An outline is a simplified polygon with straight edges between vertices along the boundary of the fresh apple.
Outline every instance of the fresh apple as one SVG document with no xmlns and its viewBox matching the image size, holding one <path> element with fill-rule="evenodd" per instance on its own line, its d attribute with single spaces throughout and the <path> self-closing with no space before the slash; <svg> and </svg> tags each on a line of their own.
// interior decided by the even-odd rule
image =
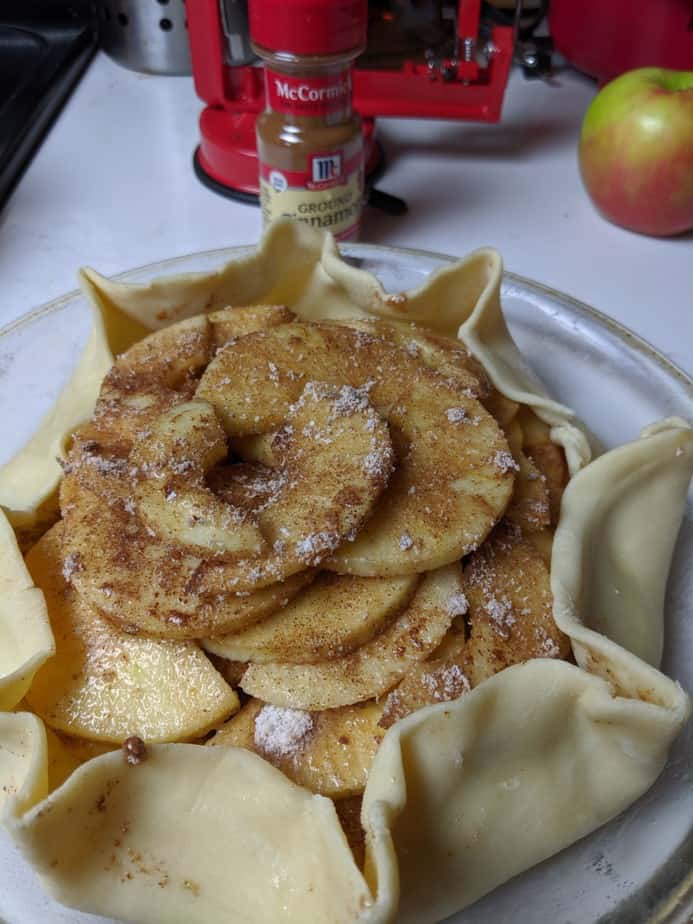
<svg viewBox="0 0 693 924">
<path fill-rule="evenodd" d="M 676 71 L 657 68 L 642 68 L 625 73 L 608 84 L 599 92 L 588 109 L 582 126 L 579 149 L 579 163 L 583 182 L 594 204 L 605 217 L 616 224 L 641 233 L 661 236 L 678 234 L 693 228 L 693 71 Z"/>
</svg>

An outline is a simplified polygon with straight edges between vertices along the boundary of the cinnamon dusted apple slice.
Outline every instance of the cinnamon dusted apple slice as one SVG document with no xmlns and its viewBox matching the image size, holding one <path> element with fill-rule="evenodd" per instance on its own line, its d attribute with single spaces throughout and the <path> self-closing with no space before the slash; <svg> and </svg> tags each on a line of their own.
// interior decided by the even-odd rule
<svg viewBox="0 0 693 924">
<path fill-rule="evenodd" d="M 222 457 L 222 432 L 214 409 L 201 399 L 178 405 L 137 438 L 130 457 L 104 455 L 95 448 L 76 457 L 61 489 L 61 504 L 68 526 L 65 539 L 78 566 L 74 574 L 75 587 L 112 620 L 148 633 L 173 638 L 205 638 L 249 625 L 287 600 L 308 580 L 303 576 L 360 526 L 385 486 L 392 464 L 392 447 L 386 426 L 369 404 L 339 389 L 314 385 L 288 410 L 286 426 L 279 438 L 279 470 L 271 472 L 269 498 L 239 508 L 225 504 L 206 483 L 205 474 Z"/>
<path fill-rule="evenodd" d="M 455 619 L 443 641 L 430 658 L 413 666 L 397 687 L 388 694 L 379 724 L 387 729 L 398 720 L 427 705 L 454 700 L 471 689 L 470 683 L 465 671 L 465 653 L 466 645 L 464 619 L 460 614 Z M 460 612 L 466 609 L 466 601 L 460 596 L 459 605 Z"/>
<path fill-rule="evenodd" d="M 568 658 L 571 649 L 569 639 L 558 628 L 553 619 L 549 567 L 538 543 L 511 524 L 501 524 L 483 546 L 471 556 L 464 570 L 464 587 L 469 604 L 470 636 L 465 652 L 466 673 L 472 686 L 513 664 L 536 658 Z"/>
<path fill-rule="evenodd" d="M 523 451 L 545 478 L 548 491 L 551 521 L 553 525 L 557 524 L 560 512 L 562 496 L 569 479 L 569 474 L 564 451 L 561 446 L 557 445 L 551 441 L 551 428 L 544 422 L 528 407 L 522 407 L 518 415 L 518 422 L 521 428 L 523 437 L 522 441 Z"/>
<path fill-rule="evenodd" d="M 327 567 L 343 573 L 368 574 L 397 574 L 434 569 L 461 557 L 482 542 L 494 519 L 504 511 L 514 483 L 515 468 L 507 448 L 501 448 L 487 427 L 474 424 L 461 405 L 453 404 L 444 409 L 441 405 L 456 400 L 450 395 L 440 403 L 432 400 L 428 387 L 421 380 L 411 383 L 408 394 L 390 413 L 390 427 L 399 437 L 392 440 L 398 451 L 398 465 L 383 498 L 353 543 L 344 543 L 326 563 Z M 495 427 L 488 414 L 483 420 Z M 441 388 L 436 397 L 441 400 Z"/>
<path fill-rule="evenodd" d="M 545 476 L 523 450 L 523 431 L 518 419 L 514 417 L 504 429 L 517 469 L 512 498 L 505 512 L 505 519 L 531 532 L 543 530 L 551 524 L 550 497 L 549 485 Z"/>
<path fill-rule="evenodd" d="M 251 516 L 272 501 L 283 480 L 282 474 L 264 464 L 256 462 L 239 462 L 231 464 L 224 464 L 214 468 L 207 473 L 206 481 L 209 488 L 225 503 L 247 515 Z"/>
<path fill-rule="evenodd" d="M 62 523 L 57 523 L 30 552 L 26 560 L 33 579 L 44 593 L 56 643 L 56 652 L 38 672 L 26 697 L 27 704 L 52 728 L 70 735 L 95 741 L 119 743 L 134 735 L 148 741 L 174 741 L 199 736 L 239 708 L 238 698 L 195 644 L 133 637 L 120 632 L 103 619 L 67 585 L 63 572 L 69 574 L 70 562 L 65 562 L 61 548 Z"/>
<path fill-rule="evenodd" d="M 419 581 L 418 576 L 405 576 L 397 578 L 366 578 L 322 572 L 311 586 L 298 595 L 276 614 L 245 630 L 218 638 L 204 640 L 202 644 L 207 651 L 231 660 L 261 662 L 314 663 L 342 656 L 367 642 L 388 624 L 395 614 L 409 603 Z"/>
<path fill-rule="evenodd" d="M 224 563 L 158 541 L 137 516 L 130 479 L 117 475 L 106 478 L 101 470 L 115 467 L 118 461 L 102 455 L 94 455 L 93 460 L 85 459 L 62 481 L 61 504 L 65 519 L 64 550 L 70 565 L 70 581 L 84 600 L 125 631 L 172 639 L 190 639 L 225 633 L 235 628 L 242 629 L 275 612 L 311 581 L 315 571 L 307 570 L 248 594 L 233 594 L 233 574 L 228 575 Z M 215 586 L 205 587 L 208 567 Z"/>
<path fill-rule="evenodd" d="M 208 315 L 199 315 L 155 331 L 136 343 L 118 357 L 104 379 L 92 421 L 80 429 L 83 437 L 103 445 L 124 444 L 128 446 L 156 417 L 192 396 L 198 374 L 209 362 L 217 348 L 234 338 L 290 321 L 295 316 L 283 306 L 252 306 L 241 308 L 226 308 Z"/>
<path fill-rule="evenodd" d="M 377 724 L 382 712 L 382 705 L 370 702 L 317 712 L 311 712 L 269 705 L 253 698 L 209 740 L 208 745 L 242 747 L 256 752 L 283 772 L 293 781 L 316 793 L 336 799 L 340 799 L 361 793 L 365 787 L 371 763 L 385 731 Z"/>
<path fill-rule="evenodd" d="M 475 399 L 384 338 L 367 332 L 337 325 L 291 323 L 244 337 L 218 353 L 203 375 L 196 395 L 214 404 L 229 435 L 235 439 L 275 432 L 283 426 L 289 408 L 311 384 L 327 382 L 340 387 L 344 406 L 372 405 L 381 420 L 387 421 L 397 457 L 397 469 L 364 526 L 360 524 L 354 541 L 342 541 L 325 566 L 338 572 L 368 576 L 387 576 L 420 573 L 456 560 L 479 545 L 506 508 L 513 485 L 513 472 L 505 463 L 509 448 L 497 424 Z M 322 425 L 309 426 L 317 453 L 328 435 Z M 260 458 L 255 445 L 253 461 L 271 461 L 265 451 Z M 280 454 L 281 442 L 272 441 L 272 453 Z M 369 469 L 378 461 L 374 457 L 366 462 Z"/>
<path fill-rule="evenodd" d="M 529 531 L 537 531 L 546 529 L 551 524 L 550 494 L 546 477 L 528 456 L 520 450 L 515 456 L 518 467 L 512 499 L 505 512 L 505 519 Z"/>
<path fill-rule="evenodd" d="M 191 377 L 209 362 L 215 350 L 230 340 L 259 330 L 268 329 L 295 319 L 295 315 L 284 306 L 268 305 L 221 309 L 208 315 L 200 314 L 155 331 L 136 343 L 118 357 L 114 366 L 114 380 L 124 385 L 121 394 L 133 391 L 127 387 L 127 379 L 140 378 L 170 388 L 179 388 L 182 382 Z"/>
<path fill-rule="evenodd" d="M 252 306 L 229 307 L 215 311 L 206 316 L 208 322 L 211 327 L 213 344 L 217 348 L 223 347 L 232 340 L 260 330 L 266 330 L 292 321 L 297 318 L 287 307 L 278 305 L 250 305 Z"/>
<path fill-rule="evenodd" d="M 157 418 L 145 433 L 135 441 L 129 460 L 130 464 L 138 474 L 134 492 L 139 514 L 146 525 L 163 540 L 203 550 L 210 555 L 255 555 L 267 550 L 267 545 L 256 521 L 242 508 L 224 502 L 205 484 L 205 474 L 227 456 L 226 435 L 213 407 L 204 401 L 191 401 L 182 404 Z"/>
<path fill-rule="evenodd" d="M 347 327 L 382 338 L 403 350 L 412 358 L 438 373 L 457 387 L 463 389 L 471 396 L 478 398 L 490 391 L 490 383 L 483 369 L 459 341 L 437 335 L 411 322 L 370 318 L 333 322 L 340 326 Z"/>
<path fill-rule="evenodd" d="M 394 622 L 373 639 L 351 653 L 340 658 L 313 664 L 250 664 L 241 682 L 242 689 L 251 695 L 275 705 L 307 710 L 330 709 L 359 702 L 381 695 L 396 685 L 415 663 L 424 659 L 440 644 L 459 606 L 462 589 L 460 564 L 454 563 L 425 575 L 410 603 Z"/>
<path fill-rule="evenodd" d="M 494 387 L 481 363 L 458 340 L 440 335 L 412 322 L 391 320 L 360 319 L 335 322 L 341 325 L 372 333 L 389 341 L 466 393 L 470 397 L 476 398 L 502 427 L 516 415 L 519 406 L 516 402 L 506 397 Z"/>
<path fill-rule="evenodd" d="M 525 450 L 528 459 L 538 470 L 545 480 L 548 491 L 550 520 L 553 525 L 557 524 L 559 519 L 562 496 L 569 479 L 569 475 L 565 455 L 562 448 L 551 442 L 547 442 L 527 446 Z"/>
<path fill-rule="evenodd" d="M 392 467 L 392 447 L 386 426 L 366 400 L 349 390 L 313 383 L 306 386 L 298 400 L 286 409 L 285 423 L 279 434 L 278 469 L 272 473 L 275 485 L 271 498 L 248 510 L 226 504 L 210 490 L 203 477 L 226 453 L 226 436 L 220 420 L 233 436 L 234 422 L 217 400 L 215 407 L 200 399 L 181 405 L 162 417 L 134 445 L 130 460 L 138 473 L 136 495 L 139 514 L 155 535 L 167 542 L 199 550 L 227 565 L 217 592 L 254 590 L 281 581 L 318 563 L 338 545 L 359 528 L 385 486 Z"/>
<path fill-rule="evenodd" d="M 456 386 L 477 399 L 501 426 L 505 426 L 517 413 L 519 405 L 514 401 L 506 397 L 493 386 L 483 366 L 465 347 L 460 341 L 440 335 L 411 323 L 390 320 L 386 321 L 346 322 L 362 325 L 385 337 Z"/>
</svg>

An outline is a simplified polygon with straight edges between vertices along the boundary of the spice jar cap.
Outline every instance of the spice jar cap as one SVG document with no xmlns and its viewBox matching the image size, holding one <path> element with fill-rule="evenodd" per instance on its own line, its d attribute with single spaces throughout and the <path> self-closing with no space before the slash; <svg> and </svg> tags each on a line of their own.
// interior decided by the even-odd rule
<svg viewBox="0 0 693 924">
<path fill-rule="evenodd" d="M 283 52 L 296 55 L 314 55 L 318 56 L 344 53 L 364 46 L 366 41 L 367 13 L 367 0 L 249 0 L 249 23 L 251 37 L 254 43 L 275 52 Z"/>
</svg>

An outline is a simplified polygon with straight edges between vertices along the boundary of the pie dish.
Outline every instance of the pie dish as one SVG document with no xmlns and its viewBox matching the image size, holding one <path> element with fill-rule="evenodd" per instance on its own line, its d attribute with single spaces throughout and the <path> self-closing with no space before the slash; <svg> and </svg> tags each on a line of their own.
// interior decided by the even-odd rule
<svg viewBox="0 0 693 924">
<path fill-rule="evenodd" d="M 638 442 L 601 458 L 572 480 L 555 543 L 552 575 L 556 622 L 571 636 L 577 665 L 536 661 L 504 671 L 452 705 L 431 707 L 404 720 L 388 732 L 371 773 L 364 803 L 364 820 L 371 836 L 370 892 L 349 860 L 321 800 L 307 798 L 261 762 L 235 750 L 213 758 L 190 745 L 163 745 L 127 780 L 140 809 L 137 849 L 161 850 L 166 841 L 155 793 L 163 789 L 190 805 L 191 792 L 179 791 L 181 777 L 194 782 L 197 761 L 227 789 L 226 773 L 240 781 L 247 766 L 262 791 L 263 808 L 275 808 L 273 790 L 281 804 L 300 798 L 300 809 L 289 805 L 309 827 L 300 850 L 279 845 L 281 832 L 273 830 L 267 841 L 286 866 L 293 890 L 309 879 L 316 905 L 311 909 L 304 894 L 293 919 L 340 920 L 335 911 L 366 920 L 388 920 L 394 911 L 398 867 L 404 887 L 400 900 L 401 919 L 438 919 L 607 820 L 646 789 L 658 773 L 668 745 L 687 713 L 687 700 L 678 687 L 603 635 L 609 636 L 657 663 L 662 632 L 657 620 L 671 545 L 690 473 L 691 438 L 684 424 L 673 420 L 652 429 Z M 22 815 L 25 805 L 43 795 L 38 744 L 19 771 L 19 795 L 9 800 L 8 825 L 62 900 L 134 920 L 208 919 L 210 881 L 179 871 L 179 879 L 199 885 L 167 898 L 157 893 L 156 909 L 147 908 L 147 886 L 112 889 L 95 868 L 85 883 L 83 854 L 65 874 L 49 864 L 50 834 L 35 832 L 57 816 L 56 837 L 65 835 L 65 815 L 94 810 L 85 794 L 122 767 L 122 757 L 107 755 L 85 764 L 49 802 Z M 550 421 L 575 473 L 587 462 L 587 445 L 571 413 L 538 393 L 504 335 L 498 300 L 500 266 L 491 253 L 482 251 L 406 300 L 407 318 L 430 317 L 431 303 L 476 308 L 461 334 L 507 396 L 535 406 Z M 266 272 L 238 265 L 210 280 L 189 280 L 184 302 L 192 315 L 209 298 L 211 286 L 269 279 L 268 267 L 303 267 L 307 306 L 318 290 L 334 310 L 341 299 L 385 313 L 402 310 L 402 299 L 380 297 L 372 279 L 343 266 L 331 247 L 291 226 L 279 226 L 265 241 L 258 258 Z M 58 473 L 29 468 L 47 465 L 44 450 L 33 458 L 25 456 L 4 496 L 19 530 L 30 528 L 39 483 L 46 498 Z M 122 350 L 127 332 L 112 302 L 141 310 L 143 294 L 161 312 L 167 284 L 138 293 L 97 281 L 110 299 L 104 313 L 112 344 Z M 638 554 L 634 525 L 645 521 L 663 547 L 649 550 L 647 565 L 634 577 L 628 555 Z M 26 614 L 40 606 L 18 563 L 11 579 Z M 111 363 L 102 339 L 86 358 L 91 382 L 98 381 Z M 33 666 L 27 656 L 4 696 L 10 709 Z M 214 306 L 259 300 L 267 292 L 239 293 L 225 288 Z M 41 736 L 35 719 L 7 713 L 7 729 L 23 721 L 21 737 Z M 271 301 L 288 302 L 298 312 L 309 310 L 298 295 L 273 288 Z M 208 860 L 218 847 L 201 845 L 194 817 L 195 865 Z M 224 802 L 230 823 L 240 810 L 227 795 L 205 798 L 208 809 Z M 577 623 L 585 608 L 599 616 L 602 636 Z M 610 562 L 607 575 L 586 566 L 586 541 L 592 542 L 591 560 Z M 239 881 L 251 882 L 259 871 L 242 867 L 244 853 L 238 845 Z M 323 838 L 320 875 L 310 868 L 312 848 Z M 85 417 L 84 405 L 68 410 L 66 430 Z M 463 316 L 447 320 L 438 313 L 439 330 L 455 332 Z M 258 920 L 279 918 L 274 906 L 254 908 Z M 517 761 L 529 776 L 520 787 L 498 785 L 518 778 Z M 106 837 L 111 811 L 100 812 L 98 831 Z M 258 886 L 258 901 L 273 900 L 282 891 L 279 884 L 268 895 Z M 558 787 L 553 783 L 578 765 L 582 771 Z M 237 909 L 238 895 L 213 898 Z M 34 659 L 50 647 L 44 638 L 34 646 Z M 242 829 L 246 836 L 261 821 L 253 815 Z M 527 838 L 527 817 L 538 819 L 532 838 Z M 453 807 L 458 813 L 454 830 L 445 827 Z M 481 822 L 469 805 L 494 815 Z M 624 583 L 613 590 L 615 564 Z M 450 847 L 465 855 L 446 863 Z M 180 822 L 186 811 L 173 811 L 169 798 L 167 808 Z M 595 675 L 605 671 L 616 691 Z M 29 494 L 22 494 L 27 471 L 30 475 Z M 180 300 L 180 280 L 169 289 Z M 82 388 L 78 401 L 94 401 Z M 623 597 L 630 622 L 625 633 Z M 393 832 L 399 861 L 395 861 L 391 841 Z M 495 779 L 500 764 L 506 777 Z"/>
</svg>

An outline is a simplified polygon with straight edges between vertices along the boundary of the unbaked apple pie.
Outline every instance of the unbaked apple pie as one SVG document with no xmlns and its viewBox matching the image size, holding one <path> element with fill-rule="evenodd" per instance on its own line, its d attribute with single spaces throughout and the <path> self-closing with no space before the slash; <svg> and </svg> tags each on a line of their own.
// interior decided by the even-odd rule
<svg viewBox="0 0 693 924">
<path fill-rule="evenodd" d="M 7 526 L 0 631 L 12 637 L 0 691 L 0 779 L 5 780 L 5 824 L 52 894 L 71 905 L 136 921 L 356 921 L 437 920 L 607 820 L 650 785 L 689 706 L 683 692 L 654 668 L 657 609 L 623 627 L 643 579 L 664 585 L 671 543 L 664 537 L 643 574 L 629 573 L 621 537 L 646 515 L 670 530 L 680 516 L 693 458 L 692 431 L 681 421 L 663 422 L 632 444 L 590 463 L 588 442 L 570 411 L 545 396 L 526 370 L 505 328 L 498 298 L 501 266 L 489 250 L 442 272 L 416 293 L 388 297 L 372 277 L 341 262 L 332 241 L 301 227 L 281 222 L 270 231 L 257 255 L 212 274 L 127 287 L 85 272 L 82 282 L 97 311 L 97 331 L 49 429 L 0 475 L 0 493 L 20 540 L 31 545 L 24 565 Z M 626 603 L 611 598 L 608 582 L 630 581 Z"/>
</svg>

